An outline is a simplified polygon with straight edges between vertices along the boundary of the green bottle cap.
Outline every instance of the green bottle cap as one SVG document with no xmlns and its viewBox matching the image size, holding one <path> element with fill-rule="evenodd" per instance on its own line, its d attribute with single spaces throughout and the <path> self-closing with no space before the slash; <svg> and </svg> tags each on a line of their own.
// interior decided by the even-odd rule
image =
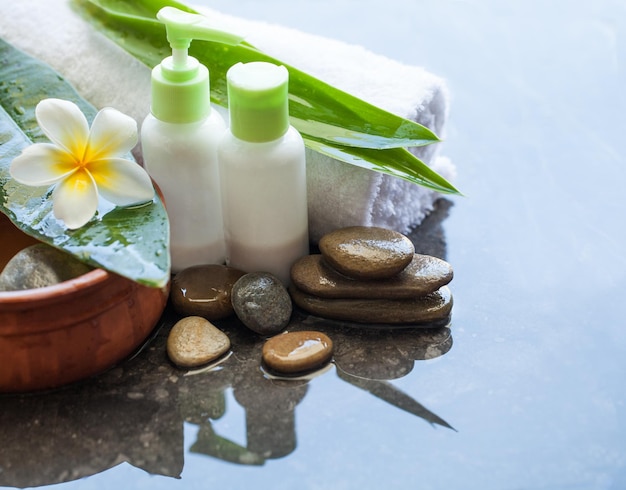
<svg viewBox="0 0 626 490">
<path fill-rule="evenodd" d="M 230 118 L 230 128 L 233 135 L 242 140 L 250 142 L 268 142 L 279 138 L 286 133 L 289 127 L 288 92 L 288 70 L 284 67 L 265 62 L 252 62 L 250 63 L 239 63 L 231 67 L 227 73 L 229 114 Z"/>
<path fill-rule="evenodd" d="M 207 117 L 210 111 L 210 85 L 208 69 L 194 58 L 188 55 L 188 50 L 192 40 L 197 39 L 237 45 L 243 38 L 236 34 L 214 28 L 204 16 L 190 13 L 171 7 L 164 7 L 157 14 L 157 19 L 166 26 L 168 42 L 172 48 L 172 56 L 165 59 L 152 70 L 152 97 L 151 112 L 157 119 L 171 123 L 187 123 L 199 121 Z"/>
</svg>

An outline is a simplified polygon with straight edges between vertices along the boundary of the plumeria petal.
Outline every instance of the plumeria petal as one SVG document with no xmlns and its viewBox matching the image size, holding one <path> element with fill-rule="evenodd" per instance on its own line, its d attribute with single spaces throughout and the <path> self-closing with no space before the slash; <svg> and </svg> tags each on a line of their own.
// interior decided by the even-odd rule
<svg viewBox="0 0 626 490">
<path fill-rule="evenodd" d="M 55 188 L 53 192 L 53 210 L 55 217 L 64 221 L 67 227 L 71 229 L 79 228 L 86 224 L 95 214 L 98 206 L 98 196 L 95 183 L 87 170 L 80 169 L 59 183 Z"/>
<path fill-rule="evenodd" d="M 28 148 L 12 162 L 10 170 L 12 177 L 19 182 L 33 186 L 57 184 L 52 194 L 54 215 L 72 229 L 80 228 L 88 222 L 98 210 L 99 193 L 114 204 L 124 206 L 150 201 L 154 196 L 154 189 L 150 178 L 143 168 L 135 163 L 120 157 L 127 153 L 136 145 L 138 138 L 136 121 L 113 108 L 105 108 L 96 115 L 90 132 L 87 120 L 75 103 L 59 99 L 44 99 L 37 105 L 35 113 L 40 127 L 54 144 L 37 143 Z"/>
<path fill-rule="evenodd" d="M 44 133 L 52 142 L 65 149 L 69 153 L 73 155 L 78 162 L 81 159 L 84 153 L 89 137 L 89 126 L 86 118 L 77 105 L 68 101 L 59 99 L 47 98 L 38 103 L 35 110 L 36 118 L 40 127 Z"/>
<path fill-rule="evenodd" d="M 137 124 L 134 119 L 112 108 L 103 108 L 96 116 L 93 121 L 89 137 L 88 149 L 84 156 L 85 161 L 92 161 L 110 157 L 115 157 L 122 156 L 129 151 L 137 144 L 138 138 Z"/>
<path fill-rule="evenodd" d="M 89 168 L 101 196 L 115 204 L 120 206 L 124 206 L 149 201 L 154 197 L 154 189 L 150 178 L 146 171 L 139 165 L 126 159 L 116 158 L 101 160 L 90 163 Z"/>
<path fill-rule="evenodd" d="M 76 169 L 76 165 L 71 155 L 64 150 L 52 144 L 44 143 L 38 143 L 25 148 L 21 154 L 12 161 L 10 168 L 10 176 L 20 183 L 31 186 L 40 186 L 49 185 L 58 181 L 69 175 Z"/>
</svg>

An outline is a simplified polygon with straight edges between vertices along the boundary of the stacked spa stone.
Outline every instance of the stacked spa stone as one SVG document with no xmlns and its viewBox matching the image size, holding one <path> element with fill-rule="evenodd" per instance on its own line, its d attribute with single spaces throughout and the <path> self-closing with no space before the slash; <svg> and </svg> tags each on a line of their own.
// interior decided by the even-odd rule
<svg viewBox="0 0 626 490">
<path fill-rule="evenodd" d="M 447 285 L 453 278 L 452 268 L 447 262 L 432 256 L 416 254 L 412 242 L 405 236 L 397 232 L 375 227 L 351 227 L 333 231 L 319 241 L 320 254 L 306 256 L 295 263 L 291 270 L 292 283 L 290 290 L 293 301 L 302 309 L 316 316 L 349 322 L 403 326 L 439 326 L 449 323 L 452 306 L 452 295 Z"/>
</svg>

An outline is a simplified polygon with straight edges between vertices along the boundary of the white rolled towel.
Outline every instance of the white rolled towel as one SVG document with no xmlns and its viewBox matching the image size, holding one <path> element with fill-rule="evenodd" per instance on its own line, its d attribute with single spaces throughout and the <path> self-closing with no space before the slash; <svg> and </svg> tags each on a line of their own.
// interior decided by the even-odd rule
<svg viewBox="0 0 626 490">
<path fill-rule="evenodd" d="M 443 80 L 419 67 L 409 66 L 371 52 L 361 47 L 271 24 L 241 19 L 201 7 L 199 11 L 247 35 L 246 40 L 265 52 L 326 82 L 395 114 L 425 124 L 443 138 L 448 109 L 448 94 Z M 0 36 L 17 47 L 49 64 L 73 84 L 80 94 L 98 108 L 112 106 L 142 122 L 150 108 L 150 69 L 136 60 L 91 27 L 70 8 L 67 0 L 0 0 Z M 307 168 L 310 232 L 311 240 L 317 242 L 323 234 L 340 227 L 358 225 L 387 227 L 405 233 L 420 222 L 432 209 L 439 194 L 397 178 L 346 164 L 307 149 Z M 423 161 L 450 181 L 455 178 L 455 166 L 446 158 L 438 155 L 438 144 L 412 149 Z"/>
</svg>

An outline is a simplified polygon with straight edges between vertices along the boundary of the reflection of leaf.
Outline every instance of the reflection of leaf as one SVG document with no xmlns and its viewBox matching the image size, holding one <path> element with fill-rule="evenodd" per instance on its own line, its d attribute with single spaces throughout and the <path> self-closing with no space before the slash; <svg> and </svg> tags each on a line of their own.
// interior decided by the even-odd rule
<svg viewBox="0 0 626 490">
<path fill-rule="evenodd" d="M 69 84 L 48 66 L 22 53 L 0 39 L 0 141 L 2 148 L 0 155 L 0 212 L 4 213 L 24 232 L 44 242 L 73 254 L 79 259 L 93 266 L 102 267 L 148 286 L 163 287 L 169 279 L 169 255 L 168 250 L 169 226 L 165 210 L 157 195 L 151 204 L 142 206 L 104 210 L 100 218 L 77 230 L 69 231 L 53 216 L 49 188 L 23 186 L 10 178 L 9 169 L 11 162 L 22 150 L 33 142 L 47 141 L 38 127 L 34 112 L 35 107 L 42 98 L 55 97 L 76 102 L 90 121 L 96 113 L 95 109 L 82 99 Z"/>
<path fill-rule="evenodd" d="M 241 446 L 216 434 L 208 422 L 200 426 L 196 442 L 191 446 L 190 451 L 196 453 L 215 457 L 221 460 L 244 465 L 262 465 L 266 462 L 259 454 L 252 452 Z"/>
<path fill-rule="evenodd" d="M 211 80 L 211 95 L 213 102 L 223 106 L 227 105 L 226 71 L 237 62 L 265 61 L 284 65 L 289 71 L 290 112 L 292 124 L 300 131 L 307 146 L 344 162 L 393 175 L 440 192 L 458 194 L 457 189 L 404 148 L 410 146 L 422 146 L 439 142 L 438 137 L 429 129 L 413 121 L 396 116 L 321 81 L 262 52 L 246 43 L 233 46 L 212 42 L 193 42 L 188 52 L 209 68 Z M 73 0 L 72 4 L 92 25 L 150 68 L 160 63 L 163 58 L 171 54 L 166 38 L 164 26 L 156 20 L 156 14 L 161 7 L 168 5 L 192 12 L 191 8 L 174 0 L 146 0 L 127 2 L 116 0 Z"/>
<path fill-rule="evenodd" d="M 366 391 L 400 409 L 417 416 L 425 420 L 431 424 L 436 424 L 457 431 L 444 420 L 426 408 L 408 395 L 398 389 L 389 382 L 356 377 L 349 374 L 337 368 L 337 373 L 340 378 L 349 383 Z"/>
</svg>

